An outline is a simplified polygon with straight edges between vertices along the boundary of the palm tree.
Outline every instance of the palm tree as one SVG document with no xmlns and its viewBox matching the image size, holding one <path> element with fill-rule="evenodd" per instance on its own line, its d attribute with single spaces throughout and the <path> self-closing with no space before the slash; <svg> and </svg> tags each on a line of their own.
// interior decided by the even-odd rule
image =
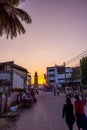
<svg viewBox="0 0 87 130">
<path fill-rule="evenodd" d="M 1 36 L 5 33 L 7 36 L 8 39 L 9 35 L 12 40 L 14 36 L 15 38 L 19 32 L 19 34 L 23 33 L 23 34 L 25 33 L 25 29 L 20 21 L 21 20 L 27 22 L 25 23 L 30 23 L 32 22 L 31 18 L 28 14 L 28 13 L 21 9 L 17 8 L 18 4 L 22 1 L 24 0 L 0 0 L 0 36 Z"/>
</svg>

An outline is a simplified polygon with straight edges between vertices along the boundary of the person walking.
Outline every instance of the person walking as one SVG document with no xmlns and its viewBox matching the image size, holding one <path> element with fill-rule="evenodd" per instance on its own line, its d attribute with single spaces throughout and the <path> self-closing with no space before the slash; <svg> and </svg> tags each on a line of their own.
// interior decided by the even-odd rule
<svg viewBox="0 0 87 130">
<path fill-rule="evenodd" d="M 57 94 L 59 97 L 59 89 L 57 87 Z"/>
<path fill-rule="evenodd" d="M 86 94 L 83 92 L 81 92 L 81 98 L 84 104 L 85 106 L 86 104 Z"/>
<path fill-rule="evenodd" d="M 53 89 L 54 96 L 56 96 L 57 92 L 57 88 L 55 86 Z"/>
<path fill-rule="evenodd" d="M 75 95 L 75 103 L 74 101 L 75 109 L 75 113 L 77 122 L 78 130 L 80 130 L 81 127 L 83 130 L 87 130 L 87 118 L 84 111 L 84 104 L 82 100 L 80 100 L 79 95 Z"/>
<path fill-rule="evenodd" d="M 66 104 L 64 104 L 62 114 L 62 118 L 65 118 L 65 120 L 68 126 L 69 130 L 73 130 L 73 125 L 75 121 L 74 111 L 74 107 L 72 103 L 71 104 L 71 99 L 70 98 L 66 98 Z"/>
</svg>

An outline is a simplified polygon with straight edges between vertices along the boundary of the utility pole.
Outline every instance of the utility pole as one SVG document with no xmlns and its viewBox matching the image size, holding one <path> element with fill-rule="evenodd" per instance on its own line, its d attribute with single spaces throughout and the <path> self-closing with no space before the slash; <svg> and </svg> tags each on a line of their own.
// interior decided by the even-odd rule
<svg viewBox="0 0 87 130">
<path fill-rule="evenodd" d="M 45 84 L 47 84 L 47 77 L 45 73 L 44 76 Z"/>
<path fill-rule="evenodd" d="M 66 63 L 65 62 L 63 63 L 64 67 L 64 71 L 65 83 L 65 88 L 66 86 Z"/>
</svg>

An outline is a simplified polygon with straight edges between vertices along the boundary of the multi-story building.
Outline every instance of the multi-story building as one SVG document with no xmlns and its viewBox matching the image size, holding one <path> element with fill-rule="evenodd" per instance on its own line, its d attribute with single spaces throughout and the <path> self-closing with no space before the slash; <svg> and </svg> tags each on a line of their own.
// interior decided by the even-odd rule
<svg viewBox="0 0 87 130">
<path fill-rule="evenodd" d="M 47 68 L 47 86 L 50 87 L 54 87 L 56 85 L 59 87 L 64 85 L 68 83 L 70 78 L 71 78 L 72 70 L 70 67 L 60 66 L 54 65 L 56 66 L 48 67 Z"/>
<path fill-rule="evenodd" d="M 48 67 L 47 68 L 47 72 L 46 76 L 47 74 L 46 78 L 47 86 L 50 87 L 54 87 L 56 84 L 57 87 L 68 86 L 75 86 L 75 87 L 77 86 L 81 86 L 80 69 L 79 67 L 65 67 L 64 65 L 62 66 L 54 65 L 56 66 Z"/>
</svg>

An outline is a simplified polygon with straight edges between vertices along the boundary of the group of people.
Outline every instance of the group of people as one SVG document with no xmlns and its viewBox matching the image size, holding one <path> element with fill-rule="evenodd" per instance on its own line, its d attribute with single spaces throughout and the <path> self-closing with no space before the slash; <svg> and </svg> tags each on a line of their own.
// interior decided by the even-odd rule
<svg viewBox="0 0 87 130">
<path fill-rule="evenodd" d="M 62 117 L 66 119 L 65 120 L 69 129 L 69 130 L 73 130 L 73 124 L 75 123 L 75 119 L 78 127 L 78 130 L 80 130 L 81 127 L 82 129 L 83 130 L 87 130 L 87 119 L 86 115 L 84 111 L 84 105 L 83 101 L 79 98 L 79 95 L 75 95 L 75 99 L 74 106 L 72 103 L 70 98 L 68 96 L 66 99 L 66 104 L 64 104 L 62 113 Z M 74 113 L 74 109 L 75 107 L 75 111 Z"/>
<path fill-rule="evenodd" d="M 33 101 L 35 103 L 37 100 L 35 95 L 35 91 L 32 87 L 28 93 L 24 92 L 21 97 L 21 99 L 24 104 L 30 104 L 31 105 Z"/>
<path fill-rule="evenodd" d="M 31 107 L 32 104 L 36 102 L 37 102 L 36 93 L 38 94 L 39 93 L 38 89 L 37 91 L 33 88 L 31 88 L 28 92 L 24 91 L 15 93 L 15 97 L 16 97 L 14 101 L 10 104 L 10 106 L 9 110 L 12 112 L 17 111 L 18 108 L 23 108 L 21 107 L 26 108 Z"/>
</svg>

